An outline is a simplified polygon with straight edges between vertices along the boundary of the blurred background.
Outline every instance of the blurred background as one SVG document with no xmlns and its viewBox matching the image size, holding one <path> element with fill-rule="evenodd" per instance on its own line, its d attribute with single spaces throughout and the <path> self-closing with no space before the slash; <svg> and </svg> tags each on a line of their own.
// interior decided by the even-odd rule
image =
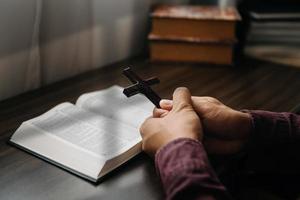
<svg viewBox="0 0 300 200">
<path fill-rule="evenodd" d="M 147 44 L 146 40 L 150 25 L 149 16 L 152 5 L 159 3 L 190 4 L 229 6 L 237 6 L 242 15 L 252 9 L 263 10 L 267 8 L 281 9 L 283 4 L 290 8 L 295 4 L 299 5 L 297 1 L 280 0 L 266 1 L 205 0 L 88 0 L 1 0 L 0 6 L 0 101 L 21 93 L 73 76 L 82 72 L 107 65 L 131 57 L 145 53 Z M 257 43 L 257 34 L 264 30 L 252 34 L 252 44 Z M 261 49 L 250 49 L 249 53 L 254 54 Z M 299 40 L 299 31 L 291 33 Z M 293 23 L 289 28 L 294 30 L 295 25 Z M 263 55 L 268 54 L 263 47 Z M 277 35 L 274 40 L 282 37 Z M 299 54 L 293 56 L 298 58 Z M 286 30 L 286 26 L 282 29 Z"/>
</svg>

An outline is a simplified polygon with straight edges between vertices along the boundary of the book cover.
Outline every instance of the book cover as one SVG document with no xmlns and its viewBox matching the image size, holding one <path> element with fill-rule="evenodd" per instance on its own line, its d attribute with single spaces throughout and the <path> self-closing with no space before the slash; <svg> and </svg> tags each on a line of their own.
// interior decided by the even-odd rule
<svg viewBox="0 0 300 200">
<path fill-rule="evenodd" d="M 215 6 L 193 6 L 183 5 L 185 6 L 179 5 L 158 5 L 154 10 L 151 16 L 155 18 L 174 18 L 204 20 L 215 20 L 236 21 L 241 19 L 241 18 L 238 12 L 234 7 L 230 7 L 222 8 Z"/>
</svg>

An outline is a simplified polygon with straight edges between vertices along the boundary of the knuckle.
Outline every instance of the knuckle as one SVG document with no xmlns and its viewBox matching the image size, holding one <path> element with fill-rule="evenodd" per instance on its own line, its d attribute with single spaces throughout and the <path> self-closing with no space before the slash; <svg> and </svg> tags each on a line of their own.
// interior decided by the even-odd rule
<svg viewBox="0 0 300 200">
<path fill-rule="evenodd" d="M 190 104 L 186 102 L 179 102 L 178 104 L 178 108 L 181 109 L 190 108 Z"/>
<path fill-rule="evenodd" d="M 154 108 L 152 112 L 153 117 L 154 116 L 157 116 L 159 113 L 159 109 L 155 108 Z"/>
<path fill-rule="evenodd" d="M 144 124 L 142 124 L 139 129 L 139 130 L 141 134 L 142 136 L 144 132 Z"/>
<path fill-rule="evenodd" d="M 155 116 L 156 112 L 157 112 L 155 107 L 152 112 L 152 115 Z"/>
<path fill-rule="evenodd" d="M 147 120 L 140 126 L 139 130 L 142 136 L 145 132 Z"/>
<path fill-rule="evenodd" d="M 142 124 L 139 129 L 140 132 L 142 136 L 147 132 L 147 128 L 149 125 L 150 119 L 153 119 L 150 117 L 146 119 Z"/>
<path fill-rule="evenodd" d="M 221 102 L 217 99 L 213 97 L 207 97 L 209 102 L 214 103 L 218 103 Z"/>
</svg>

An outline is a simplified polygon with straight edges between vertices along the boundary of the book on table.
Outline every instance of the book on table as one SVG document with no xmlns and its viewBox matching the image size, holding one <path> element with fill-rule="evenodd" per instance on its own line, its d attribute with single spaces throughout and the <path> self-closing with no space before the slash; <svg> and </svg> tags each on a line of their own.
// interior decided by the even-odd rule
<svg viewBox="0 0 300 200">
<path fill-rule="evenodd" d="M 223 8 L 216 6 L 202 6 L 180 5 L 158 5 L 153 11 L 151 15 L 152 22 L 152 26 L 151 35 L 154 35 L 166 38 L 170 37 L 183 38 L 193 38 L 205 40 L 222 40 L 235 39 L 235 30 L 236 22 L 240 20 L 241 18 L 238 12 L 235 8 L 231 7 L 227 7 Z"/>
<path fill-rule="evenodd" d="M 231 65 L 233 58 L 233 49 L 235 41 L 234 39 L 229 40 L 204 40 L 196 38 L 186 38 L 168 37 L 166 38 L 154 35 L 150 35 L 147 37 L 151 40 L 150 49 L 150 55 L 152 61 L 163 61 L 186 62 L 200 62 L 216 64 L 222 64 Z"/>
<path fill-rule="evenodd" d="M 148 36 L 150 53 L 150 59 L 153 61 L 189 62 L 198 62 L 218 64 L 230 65 L 233 63 L 234 51 L 233 53 L 234 47 L 237 42 L 236 35 L 236 24 L 241 19 L 237 10 L 232 7 L 221 8 L 216 6 L 202 6 L 180 5 L 160 5 L 155 7 L 151 15 L 152 23 L 152 29 Z"/>
<path fill-rule="evenodd" d="M 11 137 L 10 143 L 49 162 L 54 164 L 91 181 L 96 182 L 102 177 L 111 171 L 141 152 L 141 138 L 139 132 L 139 127 L 144 120 L 151 114 L 154 106 L 141 95 L 136 95 L 128 99 L 122 92 L 123 88 L 117 86 L 113 86 L 107 89 L 81 95 L 75 105 L 67 102 L 59 104 L 47 112 L 37 117 L 24 122 L 22 124 Z"/>
</svg>

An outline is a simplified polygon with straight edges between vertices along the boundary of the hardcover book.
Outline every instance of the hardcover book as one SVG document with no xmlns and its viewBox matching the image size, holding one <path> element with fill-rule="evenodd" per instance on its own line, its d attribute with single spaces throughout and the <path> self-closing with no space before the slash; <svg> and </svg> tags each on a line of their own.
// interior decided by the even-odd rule
<svg viewBox="0 0 300 200">
<path fill-rule="evenodd" d="M 191 37 L 205 39 L 235 39 L 235 29 L 236 21 L 241 20 L 240 16 L 235 8 L 231 7 L 224 8 L 220 8 L 215 6 L 198 6 L 166 5 L 162 5 L 156 7 L 151 15 L 152 17 L 152 35 L 158 35 L 164 37 L 172 36 L 179 37 Z"/>
<path fill-rule="evenodd" d="M 141 138 L 139 132 L 139 125 L 152 113 L 153 105 L 145 98 L 141 95 L 136 95 L 128 99 L 122 92 L 123 88 L 118 86 L 114 86 L 107 89 L 81 95 L 75 104 L 65 102 L 58 105 L 42 115 L 22 123 L 22 124 L 11 137 L 10 143 L 32 154 L 82 177 L 95 182 L 111 171 L 124 163 L 134 156 L 141 152 Z"/>
<path fill-rule="evenodd" d="M 152 61 L 158 61 L 191 62 L 200 62 L 216 64 L 231 65 L 233 58 L 233 46 L 236 41 L 234 40 L 202 40 L 198 38 L 192 38 L 184 37 L 186 38 L 166 37 L 166 38 L 155 35 L 149 35 L 150 45 L 150 56 Z"/>
<path fill-rule="evenodd" d="M 150 52 L 150 57 L 152 61 L 191 62 L 196 62 L 217 64 L 230 65 L 233 63 L 233 50 L 236 43 L 235 30 L 236 22 L 241 19 L 236 9 L 232 7 L 222 8 L 215 6 L 196 6 L 174 5 L 158 5 L 153 11 L 151 15 L 152 19 L 152 31 L 148 36 Z"/>
</svg>

